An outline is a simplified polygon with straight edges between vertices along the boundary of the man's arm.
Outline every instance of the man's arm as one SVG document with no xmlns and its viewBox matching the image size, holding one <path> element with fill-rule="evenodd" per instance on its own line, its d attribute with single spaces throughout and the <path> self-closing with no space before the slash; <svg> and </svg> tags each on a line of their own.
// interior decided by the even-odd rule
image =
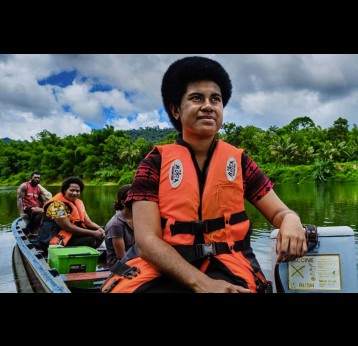
<svg viewBox="0 0 358 346">
<path fill-rule="evenodd" d="M 45 196 L 41 188 L 40 189 L 41 191 L 39 195 L 39 199 L 38 197 L 40 203 L 39 203 L 42 208 L 48 199 Z"/>
<path fill-rule="evenodd" d="M 22 183 L 19 187 L 18 189 L 17 200 L 17 205 L 20 216 L 21 216 L 24 218 L 28 218 L 28 215 L 24 213 L 23 203 L 23 199 L 26 195 L 27 190 L 27 186 L 26 183 Z"/>
<path fill-rule="evenodd" d="M 272 189 L 266 195 L 256 202 L 255 206 L 275 228 L 279 228 L 279 232 L 277 236 L 277 245 L 276 249 L 277 255 L 277 262 L 289 261 L 302 256 L 308 251 L 304 228 L 303 227 L 300 218 L 297 213 L 287 207 L 280 199 Z"/>
<path fill-rule="evenodd" d="M 43 195 L 43 204 L 47 203 L 46 202 L 52 198 L 52 196 L 51 192 L 50 192 L 40 184 L 37 185 L 40 187 L 41 192 Z"/>
</svg>

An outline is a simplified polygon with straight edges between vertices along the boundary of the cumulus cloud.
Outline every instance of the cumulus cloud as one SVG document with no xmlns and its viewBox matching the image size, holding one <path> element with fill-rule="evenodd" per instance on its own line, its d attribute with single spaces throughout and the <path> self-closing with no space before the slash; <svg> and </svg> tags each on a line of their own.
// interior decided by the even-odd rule
<svg viewBox="0 0 358 346">
<path fill-rule="evenodd" d="M 60 136 L 90 131 L 89 124 L 98 128 L 111 124 L 119 129 L 125 129 L 152 126 L 166 127 L 171 126 L 169 120 L 161 115 L 162 103 L 160 89 L 163 74 L 170 64 L 186 54 L 97 54 L 51 55 L 22 54 L 18 55 L 2 55 L 0 59 L 0 119 L 2 123 L 0 136 L 21 139 L 29 139 L 31 134 L 37 133 L 45 129 Z M 267 129 L 270 125 L 284 126 L 297 117 L 308 116 L 318 125 L 324 128 L 330 127 L 338 117 L 345 117 L 351 126 L 357 122 L 358 84 L 358 62 L 357 55 L 267 54 L 218 54 L 206 54 L 205 56 L 218 60 L 229 73 L 233 84 L 233 95 L 225 110 L 225 121 L 244 126 L 253 125 Z M 76 76 L 70 85 L 38 83 L 41 81 L 64 72 L 73 72 Z M 58 117 L 65 119 L 68 124 L 58 126 Z M 105 85 L 106 89 L 94 88 L 99 85 Z"/>
<path fill-rule="evenodd" d="M 107 121 L 107 125 L 111 125 L 114 126 L 115 130 L 126 130 L 136 128 L 141 128 L 158 126 L 162 129 L 171 127 L 171 124 L 167 121 L 163 121 L 160 119 L 160 115 L 158 111 L 152 111 L 154 112 L 142 113 L 137 114 L 132 120 L 125 118 L 114 118 Z"/>
<path fill-rule="evenodd" d="M 37 134 L 46 129 L 50 132 L 55 134 L 60 137 L 64 137 L 70 135 L 76 135 L 79 133 L 91 133 L 91 128 L 87 125 L 78 117 L 68 113 L 53 113 L 45 118 L 36 117 L 33 113 L 27 112 L 10 111 L 6 113 L 0 113 L 0 138 L 8 137 L 15 140 L 31 140 L 31 137 L 36 138 Z"/>
</svg>

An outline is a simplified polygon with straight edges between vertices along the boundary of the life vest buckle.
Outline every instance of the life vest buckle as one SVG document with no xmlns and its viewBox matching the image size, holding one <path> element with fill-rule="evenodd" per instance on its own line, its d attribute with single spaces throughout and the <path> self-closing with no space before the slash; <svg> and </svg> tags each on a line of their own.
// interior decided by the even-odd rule
<svg viewBox="0 0 358 346">
<path fill-rule="evenodd" d="M 130 279 L 132 279 L 133 275 L 135 277 L 141 272 L 140 269 L 135 266 L 131 267 L 130 267 L 123 272 L 122 275 L 127 278 Z"/>
<path fill-rule="evenodd" d="M 192 234 L 196 235 L 197 234 L 209 233 L 208 232 L 208 221 L 206 220 L 196 220 L 192 222 Z"/>
<path fill-rule="evenodd" d="M 207 244 L 196 244 L 196 251 L 199 259 L 200 258 L 204 258 L 210 256 L 216 256 L 217 252 L 216 250 L 215 243 L 209 243 Z"/>
</svg>

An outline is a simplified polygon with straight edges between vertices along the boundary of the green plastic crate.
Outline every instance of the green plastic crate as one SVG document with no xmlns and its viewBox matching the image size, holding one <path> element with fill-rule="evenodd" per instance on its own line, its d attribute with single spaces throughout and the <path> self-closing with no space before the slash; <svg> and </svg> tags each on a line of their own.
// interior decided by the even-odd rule
<svg viewBox="0 0 358 346">
<path fill-rule="evenodd" d="M 50 268 L 56 268 L 60 274 L 76 273 L 85 272 L 95 272 L 99 255 L 98 251 L 90 247 L 84 246 L 76 246 L 74 247 L 50 247 L 48 250 L 48 261 Z M 93 280 L 87 280 L 85 281 L 76 281 L 69 283 L 69 286 L 85 288 L 93 286 Z"/>
</svg>

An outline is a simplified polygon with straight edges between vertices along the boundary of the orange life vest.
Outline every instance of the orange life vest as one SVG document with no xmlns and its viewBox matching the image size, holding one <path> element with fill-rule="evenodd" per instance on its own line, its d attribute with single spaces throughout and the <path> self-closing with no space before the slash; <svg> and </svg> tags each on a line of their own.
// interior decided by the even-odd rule
<svg viewBox="0 0 358 346">
<path fill-rule="evenodd" d="M 241 159 L 243 150 L 219 140 L 209 164 L 206 180 L 202 194 L 200 191 L 197 172 L 190 153 L 186 147 L 175 144 L 156 146 L 162 157 L 159 192 L 159 208 L 162 219 L 163 235 L 163 240 L 171 245 L 186 259 L 190 262 L 208 256 L 214 256 L 233 274 L 245 280 L 251 292 L 257 292 L 257 279 L 266 282 L 250 246 L 250 222 L 245 211 Z M 124 279 L 119 281 L 116 286 L 112 288 L 112 292 L 128 292 L 129 281 Z M 145 262 L 146 278 L 160 275 L 151 265 Z M 130 287 L 134 287 L 134 282 L 138 283 L 138 287 L 146 282 L 144 277 L 141 273 L 131 279 Z M 103 286 L 103 290 L 119 277 L 115 277 Z M 144 261 L 139 258 L 135 265 L 139 268 Z M 149 274 L 149 268 L 153 268 L 153 273 Z"/>
<path fill-rule="evenodd" d="M 64 197 L 62 193 L 58 193 L 48 201 L 46 203 L 44 206 L 44 213 L 46 213 L 48 207 L 51 203 L 55 201 L 59 201 L 63 202 L 67 204 L 71 207 L 71 212 L 68 216 L 72 224 L 83 225 L 84 220 L 86 213 L 85 207 L 83 203 L 80 199 L 76 199 L 74 203 Z M 51 245 L 57 244 L 66 245 L 72 236 L 72 233 L 64 230 L 60 230 L 58 234 L 51 239 L 49 243 Z"/>
</svg>

